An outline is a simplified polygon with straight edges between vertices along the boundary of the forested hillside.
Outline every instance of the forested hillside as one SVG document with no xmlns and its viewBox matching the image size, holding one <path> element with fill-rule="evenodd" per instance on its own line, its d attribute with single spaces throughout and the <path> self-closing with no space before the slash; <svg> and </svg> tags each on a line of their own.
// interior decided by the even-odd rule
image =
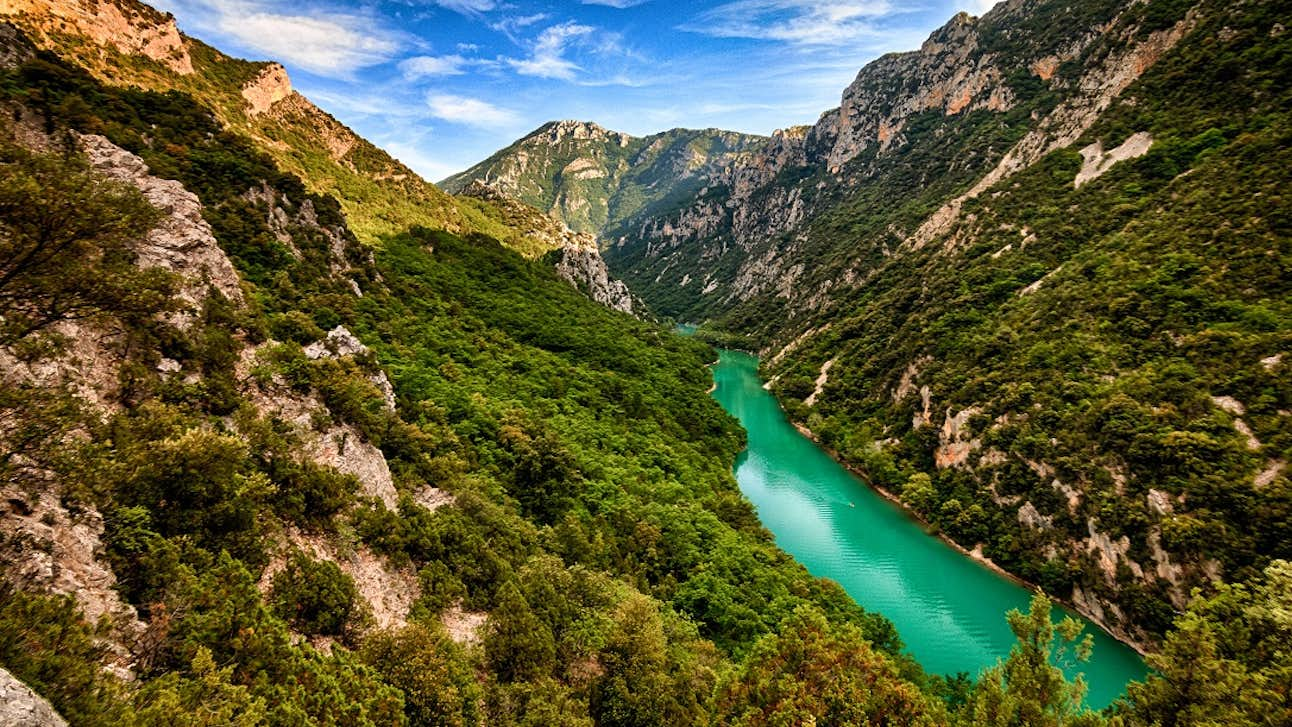
<svg viewBox="0 0 1292 727">
<path fill-rule="evenodd" d="M 0 664 L 76 724 L 695 724 L 708 722 L 715 691 L 743 684 L 742 658 L 789 620 L 865 650 L 879 680 L 913 721 L 939 712 L 938 680 L 922 675 L 885 619 L 862 611 L 835 585 L 814 579 L 770 543 L 729 472 L 742 438 L 732 422 L 706 394 L 708 347 L 595 305 L 538 262 L 528 261 L 489 238 L 414 228 L 366 248 L 351 234 L 336 200 L 314 194 L 187 95 L 108 87 L 54 56 L 33 51 L 13 27 L 4 26 L 2 240 L 4 483 Z"/>
<path fill-rule="evenodd" d="M 1188 24 L 1188 33 L 1078 137 L 964 202 L 925 240 L 918 231 L 884 253 L 885 243 L 860 241 L 901 223 L 881 216 L 872 221 L 855 200 L 833 209 L 815 222 L 813 239 L 849 261 L 864 284 L 836 287 L 819 308 L 791 308 L 773 351 L 804 331 L 813 331 L 767 367 L 789 409 L 825 442 L 951 537 L 1056 594 L 1071 598 L 1089 614 L 1147 644 L 1165 632 L 1195 587 L 1248 580 L 1271 559 L 1292 554 L 1292 491 L 1285 466 L 1292 452 L 1292 381 L 1286 361 L 1292 339 L 1292 224 L 1288 204 L 1292 47 L 1277 25 L 1289 7 L 1278 3 L 1200 4 L 1178 17 L 1130 14 L 1141 36 L 1174 21 Z M 767 329 L 769 299 L 735 308 L 727 320 L 737 329 Z"/>
</svg>

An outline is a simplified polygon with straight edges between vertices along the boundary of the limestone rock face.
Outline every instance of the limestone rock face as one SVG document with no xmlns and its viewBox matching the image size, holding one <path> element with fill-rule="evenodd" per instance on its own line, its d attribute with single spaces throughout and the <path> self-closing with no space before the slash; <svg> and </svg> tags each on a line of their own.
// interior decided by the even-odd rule
<svg viewBox="0 0 1292 727">
<path fill-rule="evenodd" d="M 248 115 L 255 116 L 265 113 L 276 103 L 292 95 L 293 91 L 286 69 L 278 63 L 270 63 L 254 78 L 246 83 L 240 92 L 249 105 Z"/>
<path fill-rule="evenodd" d="M 106 175 L 137 187 L 149 202 L 165 214 L 159 224 L 138 244 L 139 264 L 143 267 L 161 267 L 181 274 L 186 282 L 180 296 L 195 306 L 205 299 L 208 284 L 215 287 L 229 300 L 241 305 L 243 298 L 237 272 L 215 239 L 209 225 L 202 216 L 202 206 L 197 196 L 184 188 L 180 182 L 152 176 L 143 160 L 99 135 L 83 135 L 80 141 L 94 168 Z"/>
<path fill-rule="evenodd" d="M 6 670 L 0 667 L 0 724 L 12 727 L 66 727 L 67 723 L 63 719 L 44 698 L 40 696 Z"/>
<path fill-rule="evenodd" d="M 22 22 L 41 32 L 81 35 L 102 46 L 111 46 L 123 54 L 145 56 L 184 76 L 194 71 L 188 50 L 172 16 L 142 4 L 114 2 L 110 0 L 0 0 L 0 15 L 16 16 Z"/>
<path fill-rule="evenodd" d="M 571 245 L 564 247 L 559 251 L 555 267 L 558 275 L 575 287 L 585 291 L 590 298 L 606 307 L 634 315 L 637 311 L 633 295 L 625 283 L 611 277 L 608 267 L 596 249 L 582 246 Z"/>
<path fill-rule="evenodd" d="M 724 270 L 691 305 L 701 309 L 678 314 L 703 316 L 757 298 L 782 298 L 791 317 L 822 309 L 865 283 L 864 268 L 841 253 L 829 273 L 817 269 L 824 240 L 811 224 L 857 189 L 873 183 L 905 155 L 954 128 L 957 121 L 987 114 L 1004 117 L 1024 102 L 1015 90 L 1024 76 L 1062 99 L 1055 107 L 1035 111 L 1025 123 L 1028 129 L 1012 146 L 964 150 L 951 166 L 976 168 L 973 186 L 936 209 L 912 229 L 892 227 L 869 244 L 883 239 L 884 256 L 942 239 L 961 219 L 961 207 L 999 182 L 1035 164 L 1048 153 L 1072 145 L 1126 89 L 1194 27 L 1192 18 L 1148 34 L 1110 21 L 1052 31 L 1042 40 L 1019 39 L 1016 27 L 1036 12 L 1063 12 L 1044 0 L 1003 0 L 981 19 L 961 13 L 932 34 L 918 50 L 886 55 L 865 66 L 842 94 L 839 107 L 823 114 L 815 125 L 775 132 L 765 144 L 707 177 L 706 186 L 684 203 L 635 220 L 633 228 L 620 231 L 605 251 L 609 265 L 648 301 L 661 296 L 675 301 L 684 276 L 708 270 Z M 1135 135 L 1126 147 L 1099 156 L 1094 165 L 1101 170 L 1145 152 L 1151 140 Z M 965 245 L 967 240 L 945 239 L 944 246 Z"/>
<path fill-rule="evenodd" d="M 110 645 L 113 670 L 127 676 L 132 658 L 122 645 L 132 643 L 145 629 L 134 608 L 121 600 L 116 589 L 117 579 L 108 564 L 100 559 L 104 526 L 102 516 L 93 507 L 73 513 L 62 505 L 51 488 L 33 496 L 17 488 L 8 487 L 0 492 L 0 577 L 19 589 L 71 596 L 90 624 L 106 617 L 114 627 Z M 1 717 L 0 724 L 10 724 Z"/>
</svg>

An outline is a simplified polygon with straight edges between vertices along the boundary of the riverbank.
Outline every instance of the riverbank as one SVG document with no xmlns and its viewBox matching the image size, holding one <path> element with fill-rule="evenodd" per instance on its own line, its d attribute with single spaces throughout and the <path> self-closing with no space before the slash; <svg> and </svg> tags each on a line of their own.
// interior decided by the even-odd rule
<svg viewBox="0 0 1292 727">
<path fill-rule="evenodd" d="M 925 533 L 938 539 L 959 553 L 979 563 L 993 572 L 1031 591 L 1044 591 L 1041 587 L 1005 569 L 983 554 L 981 542 L 970 550 L 951 538 L 902 501 L 899 496 L 885 488 L 875 485 L 864 469 L 845 460 L 836 450 L 823 444 L 817 436 L 807 426 L 790 418 L 786 411 L 786 418 L 800 434 L 811 441 L 837 463 L 864 483 L 871 490 L 899 508 L 908 518 L 921 526 Z M 1045 593 L 1048 597 L 1082 616 L 1106 633 L 1110 637 L 1135 651 L 1142 657 L 1155 653 L 1153 649 L 1104 623 L 1087 609 L 1071 600 L 1052 593 Z"/>
<path fill-rule="evenodd" d="M 935 529 L 902 503 L 896 493 L 874 486 L 864 470 L 845 461 L 832 449 L 824 446 L 806 424 L 790 420 L 777 398 L 764 389 L 755 355 L 725 350 L 713 370 L 716 399 L 744 425 L 751 441 L 735 467 L 742 491 L 758 506 L 760 520 L 776 535 L 778 543 L 818 575 L 837 581 L 864 606 L 892 618 L 915 657 L 936 673 L 975 672 L 1007 654 L 1014 640 L 1002 616 L 1010 608 L 1023 608 L 1036 586 L 987 558 L 980 548 L 966 548 Z M 1143 678 L 1145 646 L 1114 632 L 1069 599 L 1053 599 L 1082 617 L 1096 638 L 1096 657 L 1083 670 L 1092 684 L 1092 700 L 1112 700 L 1124 691 L 1125 682 Z"/>
</svg>

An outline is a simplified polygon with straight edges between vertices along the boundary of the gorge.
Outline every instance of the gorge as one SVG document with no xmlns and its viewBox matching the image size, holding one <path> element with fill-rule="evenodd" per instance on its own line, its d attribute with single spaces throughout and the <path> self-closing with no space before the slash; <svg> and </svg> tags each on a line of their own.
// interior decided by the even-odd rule
<svg viewBox="0 0 1292 727">
<path fill-rule="evenodd" d="M 514 3 L 374 4 L 345 14 L 269 3 L 198 3 L 241 38 L 286 21 L 299 32 L 281 60 L 248 62 L 196 39 L 176 17 L 133 0 L 0 0 L 0 677 L 7 719 L 38 725 L 476 725 L 581 727 L 835 725 L 1126 727 L 1292 724 L 1292 206 L 1292 5 L 1286 0 L 1003 0 L 977 15 L 956 13 L 915 49 L 867 62 L 817 122 L 762 134 L 687 128 L 632 136 L 589 121 L 549 121 L 438 186 L 334 116 L 365 107 L 407 121 L 388 101 L 328 93 L 379 76 L 426 91 L 419 107 L 494 135 L 520 133 L 508 111 L 443 91 L 450 84 L 561 83 L 631 98 L 629 77 L 598 87 L 565 52 L 619 49 L 591 26 L 546 15 L 690 12 L 679 2 L 584 3 L 522 16 Z M 468 34 L 427 44 L 374 19 L 380 11 L 454 21 L 517 43 L 528 56 L 478 54 Z M 858 13 L 854 4 L 714 2 L 708 9 L 749 15 L 721 32 L 762 32 L 760 11 Z M 446 142 L 413 134 L 384 144 L 407 160 Z M 304 53 L 342 38 L 364 53 Z"/>
</svg>

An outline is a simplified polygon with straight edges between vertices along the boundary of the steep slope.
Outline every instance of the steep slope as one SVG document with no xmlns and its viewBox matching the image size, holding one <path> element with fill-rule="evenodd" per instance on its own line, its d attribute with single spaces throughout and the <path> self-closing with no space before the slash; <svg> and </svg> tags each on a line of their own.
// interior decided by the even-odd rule
<svg viewBox="0 0 1292 727">
<path fill-rule="evenodd" d="M 640 138 L 609 130 L 589 122 L 561 121 L 548 123 L 470 169 L 441 182 L 445 189 L 455 193 L 475 182 L 487 184 L 503 194 L 545 210 L 577 231 L 612 237 L 620 227 L 631 226 L 636 219 L 662 215 L 706 185 L 707 180 L 743 162 L 767 140 L 761 137 L 711 129 L 701 130 L 676 129 Z"/>
<path fill-rule="evenodd" d="M 51 54 L 37 54 L 11 26 L 0 25 L 0 472 L 0 667 L 40 693 L 72 724 L 522 724 L 530 722 L 707 724 L 719 678 L 736 677 L 740 660 L 782 624 L 846 643 L 854 658 L 874 669 L 855 688 L 882 687 L 886 709 L 926 725 L 945 712 L 932 680 L 904 657 L 890 623 L 857 607 L 836 585 L 814 579 L 776 547 L 736 488 L 730 470 L 741 434 L 706 393 L 709 347 L 589 302 L 543 262 L 527 259 L 489 238 L 417 228 L 370 249 L 357 241 L 335 199 L 315 193 L 189 96 L 106 85 Z"/>
<path fill-rule="evenodd" d="M 595 237 L 591 234 L 574 232 L 552 217 L 481 182 L 472 182 L 459 192 L 459 200 L 478 199 L 489 205 L 500 214 L 503 221 L 514 233 L 514 238 L 503 241 L 510 247 L 524 252 L 526 241 L 553 264 L 558 275 L 597 302 L 609 308 L 641 317 L 647 313 L 645 305 L 629 291 L 626 284 L 612 277 L 598 249 Z"/>
<path fill-rule="evenodd" d="M 776 135 L 751 166 L 737 168 L 675 214 L 647 220 L 606 249 L 607 261 L 660 313 L 687 318 L 714 318 L 717 329 L 746 336 L 767 353 L 766 372 L 789 412 L 876 484 L 894 491 L 947 536 L 1065 598 L 1125 638 L 1152 645 L 1197 587 L 1250 577 L 1269 560 L 1292 553 L 1292 495 L 1286 470 L 1292 436 L 1287 360 L 1292 313 L 1288 306 L 1287 121 L 1292 100 L 1286 2 L 1065 3 L 1009 0 L 981 18 L 958 15 L 913 53 L 886 56 L 863 69 L 836 108 L 809 129 Z"/>
</svg>

